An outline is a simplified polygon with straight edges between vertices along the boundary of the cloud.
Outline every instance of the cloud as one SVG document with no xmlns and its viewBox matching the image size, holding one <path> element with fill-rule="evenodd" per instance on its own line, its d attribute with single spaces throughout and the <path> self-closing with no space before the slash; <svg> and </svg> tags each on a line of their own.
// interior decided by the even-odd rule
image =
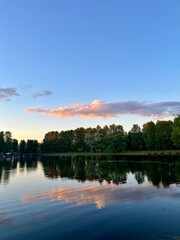
<svg viewBox="0 0 180 240">
<path fill-rule="evenodd" d="M 16 96 L 20 96 L 17 92 L 16 88 L 0 88 L 0 100 L 5 101 L 10 101 L 12 97 Z"/>
<path fill-rule="evenodd" d="M 49 96 L 53 94 L 53 92 L 48 90 L 47 90 L 33 94 L 33 98 L 41 97 L 45 97 Z"/>
<path fill-rule="evenodd" d="M 29 84 L 21 84 L 20 86 L 19 84 L 19 88 L 22 90 L 27 90 L 31 88 L 33 86 Z"/>
<path fill-rule="evenodd" d="M 172 102 L 153 102 L 155 103 L 147 102 L 128 101 L 124 102 L 117 102 L 109 103 L 97 100 L 95 100 L 88 104 L 75 104 L 70 106 L 60 107 L 57 109 L 45 109 L 37 108 L 25 109 L 25 112 L 34 113 L 39 113 L 43 114 L 50 115 L 62 118 L 67 117 L 72 117 L 95 118 L 105 118 L 116 117 L 119 115 L 128 114 L 132 114 L 142 116 L 150 116 L 154 118 L 163 118 L 175 115 L 180 113 L 180 102 L 176 101 Z"/>
</svg>

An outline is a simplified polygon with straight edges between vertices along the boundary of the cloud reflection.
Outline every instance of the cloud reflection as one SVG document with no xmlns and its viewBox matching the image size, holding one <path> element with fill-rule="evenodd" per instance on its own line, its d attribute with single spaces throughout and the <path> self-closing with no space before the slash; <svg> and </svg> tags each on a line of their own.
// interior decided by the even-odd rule
<svg viewBox="0 0 180 240">
<path fill-rule="evenodd" d="M 163 189 L 158 189 L 150 185 L 143 185 L 134 187 L 123 187 L 112 184 L 103 183 L 102 185 L 86 185 L 88 186 L 81 185 L 77 188 L 62 188 L 52 189 L 48 191 L 39 193 L 39 194 L 26 195 L 22 197 L 22 202 L 30 202 L 39 201 L 43 199 L 47 199 L 55 201 L 63 201 L 73 206 L 79 206 L 87 204 L 95 204 L 97 209 L 101 209 L 114 202 L 118 202 L 119 201 L 132 203 L 142 201 L 146 201 L 155 198 L 159 197 L 159 196 L 167 198 L 180 197 L 175 188 Z"/>
</svg>

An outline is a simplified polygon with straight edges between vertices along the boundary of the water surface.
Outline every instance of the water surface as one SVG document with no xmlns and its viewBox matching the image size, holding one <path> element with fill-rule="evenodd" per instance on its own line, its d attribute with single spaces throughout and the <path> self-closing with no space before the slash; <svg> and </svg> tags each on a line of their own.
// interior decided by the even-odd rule
<svg viewBox="0 0 180 240">
<path fill-rule="evenodd" d="M 78 157 L 44 158 L 40 160 L 32 159 L 13 161 L 0 161 L 0 239 L 88 239 L 180 239 L 180 233 L 179 221 L 180 217 L 180 159 L 174 158 L 164 159 L 166 158 L 154 159 L 132 157 L 127 159 L 116 156 L 102 156 L 90 157 L 80 156 Z"/>
</svg>

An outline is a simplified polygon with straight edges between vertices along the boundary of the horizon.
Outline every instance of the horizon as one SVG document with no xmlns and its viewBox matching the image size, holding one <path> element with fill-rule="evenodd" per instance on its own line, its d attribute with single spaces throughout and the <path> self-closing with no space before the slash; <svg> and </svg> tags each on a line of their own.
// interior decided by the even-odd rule
<svg viewBox="0 0 180 240">
<path fill-rule="evenodd" d="M 67 129 L 63 129 L 59 131 L 60 130 L 50 130 L 44 133 L 44 134 L 41 139 L 29 138 L 27 135 L 27 138 L 16 139 L 18 138 L 14 137 L 13 132 L 11 132 L 12 134 L 12 138 L 18 140 L 18 142 L 19 144 L 21 140 L 26 140 L 24 141 L 31 140 L 36 140 L 39 142 L 37 143 L 42 143 L 44 138 L 47 133 L 51 132 L 56 131 L 60 133 L 62 131 L 66 131 L 71 130 L 73 131 L 77 129 L 77 128 L 81 128 L 81 127 L 83 128 L 83 127 L 81 126 L 80 126 L 76 128 Z M 143 125 L 147 123 L 148 122 L 143 122 L 145 123 L 141 126 L 135 123 L 132 125 L 130 129 L 125 129 L 123 125 L 119 124 L 114 124 L 116 125 L 120 125 L 122 126 L 125 133 L 127 133 L 131 130 L 134 125 L 138 125 L 140 128 L 142 132 L 143 128 Z M 169 120 L 173 122 L 175 120 L 173 119 L 168 119 L 164 120 L 156 119 L 157 120 L 153 120 L 151 121 L 155 123 L 155 124 L 159 121 L 169 121 Z M 108 125 L 102 125 L 98 124 L 98 125 L 91 127 L 93 126 L 87 127 L 84 128 L 85 129 L 91 128 L 95 128 L 99 125 L 102 128 L 106 126 L 108 126 L 108 127 L 112 124 Z M 5 131 L 2 130 L 4 133 L 10 130 L 5 130 Z M 176 118 L 176 117 L 177 116 L 173 117 Z"/>
</svg>

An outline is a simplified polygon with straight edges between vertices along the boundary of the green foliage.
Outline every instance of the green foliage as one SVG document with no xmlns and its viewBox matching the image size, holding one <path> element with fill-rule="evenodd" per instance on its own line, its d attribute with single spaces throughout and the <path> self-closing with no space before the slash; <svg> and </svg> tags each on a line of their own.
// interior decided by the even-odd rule
<svg viewBox="0 0 180 240">
<path fill-rule="evenodd" d="M 67 130 L 69 131 L 62 131 L 59 133 L 58 142 L 59 148 L 59 152 L 72 152 L 73 150 L 74 136 L 74 132 L 71 130 Z"/>
<path fill-rule="evenodd" d="M 26 150 L 26 144 L 25 140 L 21 140 L 20 143 L 19 148 L 19 152 L 22 154 L 24 154 Z"/>
<path fill-rule="evenodd" d="M 37 153 L 38 147 L 38 141 L 36 140 L 29 140 L 28 138 L 26 148 L 26 153 L 30 154 L 35 153 Z"/>
<path fill-rule="evenodd" d="M 18 141 L 15 139 L 13 139 L 12 142 L 12 148 L 13 152 L 18 152 Z"/>
<path fill-rule="evenodd" d="M 52 131 L 45 134 L 43 141 L 40 146 L 42 153 L 74 152 L 112 152 L 116 153 L 125 151 L 162 150 L 170 150 L 176 148 L 180 148 L 180 116 L 178 116 L 172 121 L 157 121 L 156 124 L 151 121 L 144 124 L 142 129 L 136 124 L 134 124 L 131 130 L 127 133 L 124 131 L 123 126 L 113 124 L 109 126 L 105 125 L 103 128 L 99 125 L 95 128 L 78 128 L 74 130 L 61 131 L 61 132 L 56 131 Z M 37 140 L 32 140 L 28 139 L 26 144 L 25 140 L 21 140 L 18 149 L 18 141 L 12 138 L 12 133 L 8 131 L 5 132 L 1 131 L 0 134 L 0 152 L 10 152 L 12 151 L 17 152 L 19 148 L 19 151 L 21 154 L 28 153 L 37 153 L 39 150 L 39 145 Z"/>
<path fill-rule="evenodd" d="M 143 130 L 145 142 L 147 150 L 169 150 L 173 148 L 172 134 L 173 128 L 173 122 L 171 121 L 157 121 L 155 125 L 155 123 L 151 121 L 143 125 Z"/>
<path fill-rule="evenodd" d="M 12 133 L 10 131 L 6 131 L 4 135 L 4 142 L 5 140 L 4 148 L 4 152 L 11 152 L 12 150 Z"/>
<path fill-rule="evenodd" d="M 12 138 L 12 133 L 9 131 L 3 132 L 5 131 L 1 131 L 0 134 L 0 153 L 15 152 L 19 151 L 18 150 L 18 142 L 17 140 Z"/>
<path fill-rule="evenodd" d="M 157 121 L 156 126 L 156 149 L 159 150 L 165 150 L 172 149 L 173 144 L 172 140 L 172 136 L 173 122 L 171 121 Z"/>
<path fill-rule="evenodd" d="M 172 139 L 173 143 L 176 148 L 180 148 L 180 116 L 177 116 L 174 120 L 172 134 Z"/>
<path fill-rule="evenodd" d="M 132 128 L 128 134 L 129 142 L 129 146 L 130 150 L 134 151 L 143 150 L 145 145 L 144 138 L 144 136 L 142 132 L 140 127 L 136 124 L 134 124 Z"/>
<path fill-rule="evenodd" d="M 0 133 L 0 153 L 3 152 L 4 152 L 4 133 L 2 130 Z"/>
<path fill-rule="evenodd" d="M 78 129 L 74 130 L 74 150 L 75 148 L 77 152 L 84 152 L 88 150 L 87 145 L 85 141 L 85 129 L 83 128 L 76 128 Z"/>
<path fill-rule="evenodd" d="M 123 129 L 124 128 L 120 125 L 116 125 L 114 124 L 109 126 L 109 127 L 110 128 L 106 127 L 106 131 L 104 135 L 98 140 L 98 149 L 102 152 L 121 152 L 126 150 L 127 148 L 127 136 Z"/>
<path fill-rule="evenodd" d="M 154 122 L 150 121 L 143 125 L 143 130 L 145 145 L 147 150 L 156 150 L 156 126 Z"/>
<path fill-rule="evenodd" d="M 49 153 L 54 152 L 58 152 L 59 150 L 59 133 L 56 131 L 53 131 L 46 133 L 41 146 L 41 150 L 44 152 L 48 152 Z"/>
</svg>

